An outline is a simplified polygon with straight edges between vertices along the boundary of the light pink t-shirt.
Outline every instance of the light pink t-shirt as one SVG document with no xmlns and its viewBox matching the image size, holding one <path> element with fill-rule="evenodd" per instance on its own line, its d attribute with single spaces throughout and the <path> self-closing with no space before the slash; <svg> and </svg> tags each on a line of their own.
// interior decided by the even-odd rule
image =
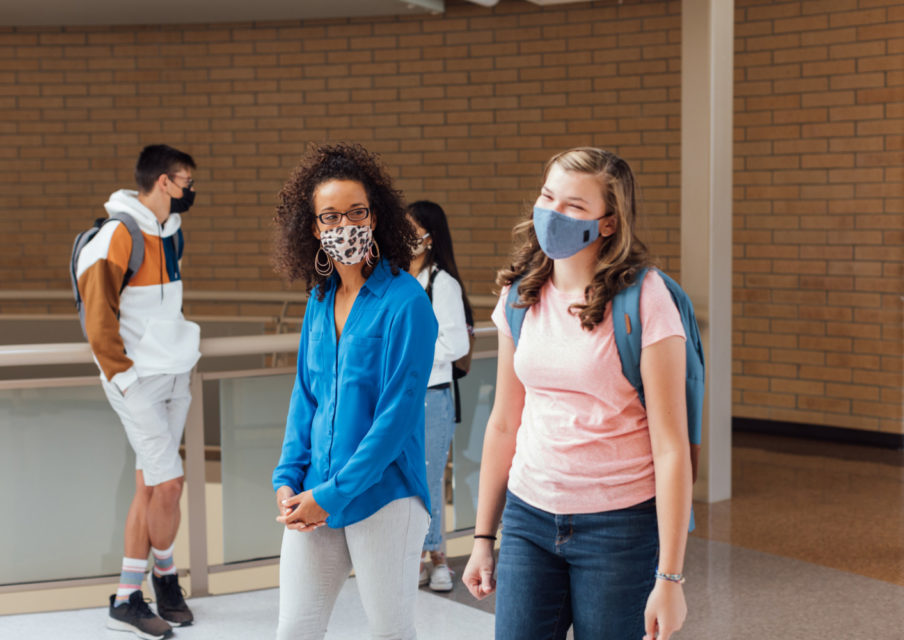
<svg viewBox="0 0 904 640">
<path fill-rule="evenodd" d="M 581 327 L 579 318 L 568 311 L 569 305 L 583 300 L 583 295 L 564 295 L 548 281 L 541 291 L 539 302 L 532 306 L 525 315 L 514 359 L 515 372 L 525 389 L 525 403 L 507 488 L 530 505 L 555 514 L 591 513 L 626 508 L 652 498 L 655 493 L 652 453 L 645 410 L 634 388 L 623 375 L 614 336 L 610 305 L 603 322 L 588 332 Z M 685 337 L 680 316 L 660 276 L 651 269 L 643 280 L 639 311 L 643 328 L 643 348 L 674 335 Z M 508 287 L 503 290 L 492 317 L 500 332 L 512 337 L 504 311 Z"/>
</svg>

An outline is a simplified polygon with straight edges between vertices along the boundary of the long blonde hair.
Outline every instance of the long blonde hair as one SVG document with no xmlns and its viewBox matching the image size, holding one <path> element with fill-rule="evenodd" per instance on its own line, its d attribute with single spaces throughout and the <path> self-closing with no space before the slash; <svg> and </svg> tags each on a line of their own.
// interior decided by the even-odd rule
<svg viewBox="0 0 904 640">
<path fill-rule="evenodd" d="M 602 189 L 606 216 L 615 215 L 615 233 L 604 238 L 600 246 L 592 280 L 585 290 L 585 302 L 572 305 L 570 310 L 579 316 L 583 328 L 590 330 L 603 321 L 607 304 L 620 291 L 632 283 L 639 268 L 650 265 L 647 248 L 635 235 L 636 203 L 634 174 L 627 162 L 612 152 L 592 147 L 579 147 L 556 154 L 548 162 L 543 174 L 544 182 L 552 166 L 558 166 L 564 171 L 587 174 L 597 178 Z M 499 287 L 509 285 L 520 276 L 518 306 L 530 306 L 538 301 L 540 290 L 552 274 L 553 260 L 544 254 L 539 245 L 531 216 L 514 226 L 515 245 L 511 265 L 499 271 L 496 282 Z"/>
</svg>

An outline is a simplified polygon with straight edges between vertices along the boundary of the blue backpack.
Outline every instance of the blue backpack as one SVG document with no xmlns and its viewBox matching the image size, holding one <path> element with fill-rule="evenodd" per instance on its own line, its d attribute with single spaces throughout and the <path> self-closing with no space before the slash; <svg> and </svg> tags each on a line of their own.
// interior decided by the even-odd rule
<svg viewBox="0 0 904 640">
<path fill-rule="evenodd" d="M 698 325 L 691 300 L 676 282 L 663 272 L 657 270 L 669 291 L 679 312 L 686 336 L 686 393 L 687 419 L 693 475 L 696 481 L 698 457 L 702 438 L 702 421 L 705 375 L 705 363 Z M 634 283 L 621 291 L 612 300 L 613 328 L 623 374 L 636 390 L 641 402 L 645 408 L 645 398 L 640 369 L 640 360 L 642 345 L 642 328 L 639 309 L 641 286 L 648 268 L 639 270 Z M 506 302 L 505 311 L 516 349 L 522 326 L 528 307 L 514 307 L 518 300 L 518 288 L 521 278 L 517 278 L 511 285 Z M 695 526 L 692 512 L 689 531 Z"/>
</svg>

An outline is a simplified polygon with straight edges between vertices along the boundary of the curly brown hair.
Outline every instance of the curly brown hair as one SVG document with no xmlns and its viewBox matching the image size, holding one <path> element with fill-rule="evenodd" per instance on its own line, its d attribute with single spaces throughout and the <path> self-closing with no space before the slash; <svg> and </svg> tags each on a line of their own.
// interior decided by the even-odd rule
<svg viewBox="0 0 904 640">
<path fill-rule="evenodd" d="M 314 260 L 321 243 L 313 233 L 316 223 L 314 204 L 314 193 L 321 184 L 333 180 L 351 180 L 363 184 L 371 211 L 378 222 L 374 231 L 374 238 L 379 247 L 381 257 L 387 261 L 394 275 L 409 268 L 416 235 L 405 214 L 403 198 L 400 192 L 394 189 L 389 176 L 376 154 L 370 152 L 359 144 L 312 144 L 279 193 L 279 203 L 274 217 L 273 260 L 274 268 L 290 281 L 304 279 L 308 293 L 317 286 L 318 299 L 323 299 L 325 291 L 324 285 L 329 278 L 318 274 L 314 267 Z M 365 278 L 373 269 L 365 265 Z"/>
<path fill-rule="evenodd" d="M 593 147 L 579 147 L 555 155 L 548 162 L 543 174 L 544 182 L 552 166 L 558 166 L 565 171 L 588 174 L 597 178 L 603 191 L 606 217 L 615 214 L 616 222 L 615 232 L 602 240 L 597 257 L 597 263 L 592 280 L 585 290 L 585 303 L 572 305 L 570 310 L 578 315 L 584 329 L 591 330 L 604 319 L 607 304 L 620 291 L 633 282 L 639 269 L 651 265 L 646 246 L 635 236 L 636 204 L 634 175 L 628 163 L 614 153 Z M 518 307 L 529 307 L 538 301 L 541 288 L 552 275 L 553 260 L 544 254 L 538 243 L 531 213 L 528 218 L 517 224 L 514 229 L 515 246 L 511 265 L 499 271 L 496 280 L 497 286 L 511 285 L 514 280 L 520 277 Z"/>
</svg>

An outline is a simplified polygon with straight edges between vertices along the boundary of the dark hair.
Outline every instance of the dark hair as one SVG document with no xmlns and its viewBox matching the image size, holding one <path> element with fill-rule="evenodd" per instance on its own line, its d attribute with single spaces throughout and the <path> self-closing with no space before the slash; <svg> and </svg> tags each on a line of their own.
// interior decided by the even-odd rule
<svg viewBox="0 0 904 640">
<path fill-rule="evenodd" d="M 376 155 L 357 144 L 313 145 L 309 149 L 279 193 L 279 202 L 274 219 L 273 262 L 275 269 L 290 281 L 304 279 L 308 292 L 318 286 L 318 299 L 322 299 L 325 292 L 324 285 L 329 277 L 318 274 L 313 265 L 321 242 L 314 234 L 315 224 L 314 193 L 319 185 L 332 180 L 348 180 L 357 182 L 364 186 L 372 216 L 377 220 L 374 235 L 382 258 L 387 261 L 394 275 L 408 269 L 412 256 L 411 250 L 416 241 L 416 233 L 406 218 L 401 193 L 392 187 L 391 179 Z M 371 269 L 365 266 L 365 276 L 369 275 Z"/>
<path fill-rule="evenodd" d="M 614 153 L 593 147 L 580 147 L 556 154 L 548 162 L 544 171 L 544 180 L 554 165 L 568 172 L 587 174 L 595 177 L 599 181 L 605 205 L 605 215 L 614 215 L 616 222 L 615 232 L 601 242 L 593 279 L 585 291 L 585 303 L 570 306 L 579 314 L 582 326 L 589 331 L 603 321 L 607 303 L 620 291 L 633 282 L 639 268 L 650 264 L 646 246 L 635 236 L 636 200 L 634 175 L 628 163 Z M 553 261 L 544 254 L 539 245 L 531 216 L 514 227 L 515 245 L 512 264 L 498 273 L 496 283 L 500 286 L 510 285 L 518 276 L 523 276 L 518 288 L 520 301 L 517 306 L 529 306 L 538 301 L 540 290 L 552 274 Z"/>
<path fill-rule="evenodd" d="M 473 312 L 455 261 L 452 240 L 446 215 L 440 205 L 434 202 L 426 200 L 419 200 L 408 206 L 407 211 L 430 236 L 433 242 L 431 249 L 427 250 L 424 263 L 426 268 L 434 265 L 450 274 L 460 284 L 467 323 L 473 325 Z"/>
<path fill-rule="evenodd" d="M 157 179 L 163 174 L 170 174 L 185 168 L 197 168 L 191 155 L 164 144 L 146 146 L 140 153 L 135 170 L 135 179 L 140 191 L 145 194 L 151 191 Z"/>
</svg>

